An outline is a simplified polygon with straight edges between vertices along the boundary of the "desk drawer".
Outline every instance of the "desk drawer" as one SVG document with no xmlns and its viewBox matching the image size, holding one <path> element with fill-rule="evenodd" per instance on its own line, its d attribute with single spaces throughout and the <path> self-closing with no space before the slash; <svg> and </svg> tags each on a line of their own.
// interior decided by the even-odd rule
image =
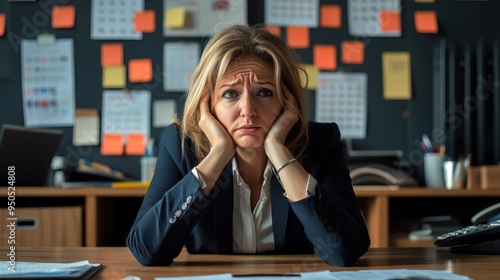
<svg viewBox="0 0 500 280">
<path fill-rule="evenodd" d="M 15 246 L 48 246 L 52 247 L 71 246 L 82 246 L 82 236 L 83 232 L 82 223 L 82 207 L 50 207 L 28 208 L 16 208 L 15 214 L 17 218 L 17 222 L 15 234 Z M 7 246 L 9 231 L 2 231 L 2 238 L 0 238 L 0 246 Z M 0 213 L 0 219 L 7 222 L 8 212 L 5 208 Z"/>
</svg>

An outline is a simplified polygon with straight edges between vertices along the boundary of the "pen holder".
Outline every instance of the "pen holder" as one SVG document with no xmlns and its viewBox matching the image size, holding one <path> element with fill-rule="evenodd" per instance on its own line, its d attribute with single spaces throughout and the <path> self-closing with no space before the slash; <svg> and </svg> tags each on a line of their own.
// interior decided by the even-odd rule
<svg viewBox="0 0 500 280">
<path fill-rule="evenodd" d="M 140 161 L 141 165 L 141 181 L 144 182 L 148 182 L 152 179 L 155 169 L 157 157 L 141 157 Z"/>
<path fill-rule="evenodd" d="M 424 172 L 425 180 L 427 187 L 432 188 L 444 188 L 445 186 L 443 171 L 443 163 L 445 159 L 445 155 L 438 153 L 424 153 Z"/>
</svg>

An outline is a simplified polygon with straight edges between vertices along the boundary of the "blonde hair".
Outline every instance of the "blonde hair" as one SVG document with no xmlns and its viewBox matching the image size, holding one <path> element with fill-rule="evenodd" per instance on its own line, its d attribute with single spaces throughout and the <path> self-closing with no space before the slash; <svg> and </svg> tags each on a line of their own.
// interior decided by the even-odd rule
<svg viewBox="0 0 500 280">
<path fill-rule="evenodd" d="M 204 50 L 199 63 L 193 74 L 191 87 L 187 93 L 182 122 L 177 117 L 175 123 L 180 126 L 183 149 L 190 149 L 196 163 L 200 162 L 208 153 L 211 147 L 207 138 L 197 125 L 200 119 L 200 105 L 204 94 L 213 94 L 217 82 L 223 75 L 231 62 L 240 59 L 251 57 L 259 59 L 273 67 L 275 83 L 280 102 L 298 115 L 299 119 L 288 135 L 285 144 L 295 158 L 301 159 L 308 140 L 308 102 L 306 91 L 302 85 L 299 71 L 306 72 L 301 68 L 298 56 L 278 37 L 261 25 L 252 26 L 240 25 L 232 25 L 220 31 L 210 39 Z M 283 84 L 294 97 L 295 103 L 288 102 L 285 98 Z M 190 140 L 193 145 L 185 146 L 186 140 Z"/>
</svg>

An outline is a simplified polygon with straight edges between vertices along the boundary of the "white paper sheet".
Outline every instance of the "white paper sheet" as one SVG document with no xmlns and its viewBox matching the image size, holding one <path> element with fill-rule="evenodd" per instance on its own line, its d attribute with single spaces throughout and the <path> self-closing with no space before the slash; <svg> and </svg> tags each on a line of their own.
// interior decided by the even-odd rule
<svg viewBox="0 0 500 280">
<path fill-rule="evenodd" d="M 265 0 L 265 23 L 269 25 L 288 26 L 297 26 L 318 27 L 319 0 L 303 0 L 299 1 L 293 0 Z"/>
<path fill-rule="evenodd" d="M 112 1 L 108 0 L 92 0 L 91 5 L 91 39 L 98 40 L 111 40 L 115 39 L 134 40 L 138 40 L 142 39 L 142 32 L 134 31 L 134 24 L 135 12 L 140 12 L 144 10 L 144 0 L 116 0 Z"/>
<path fill-rule="evenodd" d="M 372 0 L 368 1 L 364 0 L 348 0 L 348 20 L 349 32 L 351 36 L 372 37 L 397 37 L 401 36 L 401 30 L 394 31 L 390 30 L 382 30 L 381 25 L 381 11 L 389 11 L 401 13 L 401 9 L 400 0 Z"/>
<path fill-rule="evenodd" d="M 247 0 L 164 0 L 164 10 L 171 8 L 184 7 L 188 15 L 188 24 L 183 28 L 168 28 L 164 27 L 163 32 L 164 36 L 169 37 L 191 37 L 212 35 L 215 30 L 219 29 L 228 24 L 232 23 L 243 24 L 247 24 Z"/>
<path fill-rule="evenodd" d="M 191 77 L 198 63 L 200 54 L 200 47 L 198 43 L 187 43 L 178 42 L 174 43 L 165 43 L 164 46 L 164 87 L 164 91 L 184 91 L 188 89 L 190 85 Z"/>
<path fill-rule="evenodd" d="M 367 109 L 367 77 L 366 73 L 339 73 L 321 72 L 318 76 L 318 87 L 316 93 L 316 115 L 315 120 L 319 122 L 336 122 L 339 126 L 341 133 L 343 139 L 361 139 L 366 137 Z"/>
<path fill-rule="evenodd" d="M 176 101 L 174 100 L 157 100 L 153 101 L 153 127 L 165 127 L 172 123 L 173 121 L 173 116 L 176 112 Z"/>
<path fill-rule="evenodd" d="M 101 134 L 101 138 L 108 134 L 122 134 L 123 136 L 124 144 L 126 142 L 128 134 L 141 134 L 145 135 L 145 141 L 149 140 L 150 130 L 150 108 L 151 92 L 143 90 L 141 91 L 107 90 L 103 92 L 102 115 Z"/>
<path fill-rule="evenodd" d="M 75 101 L 74 64 L 73 43 L 73 39 L 59 39 L 52 43 L 39 43 L 35 40 L 21 40 L 22 77 L 24 122 L 26 127 L 37 127 L 72 126 L 74 123 Z"/>
</svg>

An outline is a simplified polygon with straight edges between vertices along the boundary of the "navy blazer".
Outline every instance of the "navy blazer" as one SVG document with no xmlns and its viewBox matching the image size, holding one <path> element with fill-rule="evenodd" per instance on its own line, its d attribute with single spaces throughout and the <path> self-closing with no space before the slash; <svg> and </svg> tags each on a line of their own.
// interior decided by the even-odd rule
<svg viewBox="0 0 500 280">
<path fill-rule="evenodd" d="M 188 149 L 181 153 L 180 133 L 177 126 L 171 124 L 164 131 L 161 137 L 155 173 L 127 239 L 127 244 L 138 261 L 144 265 L 170 265 L 185 245 L 189 253 L 208 253 L 231 254 L 233 245 L 232 230 L 233 196 L 233 182 L 231 161 L 228 162 L 209 195 L 203 193 L 196 178 L 191 171 L 194 166 Z M 353 190 L 340 139 L 340 133 L 336 124 L 309 122 L 310 137 L 303 163 L 303 167 L 317 180 L 315 195 L 294 203 L 283 196 L 283 189 L 274 174 L 271 183 L 272 221 L 275 249 L 272 253 L 316 253 L 322 260 L 331 265 L 342 266 L 353 265 L 368 249 L 371 242 Z"/>
</svg>

